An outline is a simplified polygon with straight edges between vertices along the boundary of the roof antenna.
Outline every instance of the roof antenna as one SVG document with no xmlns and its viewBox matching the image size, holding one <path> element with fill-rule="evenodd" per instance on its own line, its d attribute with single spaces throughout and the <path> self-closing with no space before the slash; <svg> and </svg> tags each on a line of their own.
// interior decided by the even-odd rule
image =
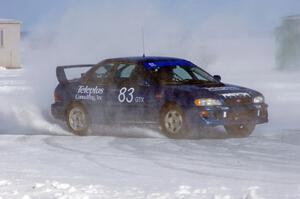
<svg viewBox="0 0 300 199">
<path fill-rule="evenodd" d="M 145 42 L 144 39 L 145 41 L 144 34 L 144 29 L 142 26 L 142 38 L 143 52 L 143 58 L 145 58 Z"/>
</svg>

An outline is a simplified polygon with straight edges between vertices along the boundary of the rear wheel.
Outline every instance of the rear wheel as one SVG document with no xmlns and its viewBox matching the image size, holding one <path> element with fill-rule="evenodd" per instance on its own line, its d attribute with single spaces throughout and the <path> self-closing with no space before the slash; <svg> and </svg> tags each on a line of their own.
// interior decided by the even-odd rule
<svg viewBox="0 0 300 199">
<path fill-rule="evenodd" d="M 225 127 L 227 133 L 232 136 L 237 137 L 246 137 L 250 136 L 252 132 L 253 132 L 255 128 L 255 124 L 241 124 L 239 125 L 227 125 L 223 126 Z"/>
<path fill-rule="evenodd" d="M 162 132 L 168 137 L 171 138 L 176 139 L 183 138 L 187 135 L 187 131 L 186 127 L 184 114 L 180 107 L 179 107 L 175 105 L 167 105 L 162 109 L 160 117 L 160 124 Z"/>
<path fill-rule="evenodd" d="M 80 105 L 76 104 L 72 105 L 71 105 L 67 112 L 67 124 L 69 128 L 75 135 L 79 135 L 82 136 L 86 135 L 90 125 L 90 123 L 87 111 Z"/>
</svg>

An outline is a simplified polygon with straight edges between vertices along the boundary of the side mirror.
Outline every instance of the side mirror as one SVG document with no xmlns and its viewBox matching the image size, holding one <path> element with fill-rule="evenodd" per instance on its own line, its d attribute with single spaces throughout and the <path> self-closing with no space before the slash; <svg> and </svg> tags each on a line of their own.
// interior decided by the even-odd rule
<svg viewBox="0 0 300 199">
<path fill-rule="evenodd" d="M 219 75 L 214 75 L 213 77 L 215 80 L 220 82 L 221 80 L 221 76 Z"/>
</svg>

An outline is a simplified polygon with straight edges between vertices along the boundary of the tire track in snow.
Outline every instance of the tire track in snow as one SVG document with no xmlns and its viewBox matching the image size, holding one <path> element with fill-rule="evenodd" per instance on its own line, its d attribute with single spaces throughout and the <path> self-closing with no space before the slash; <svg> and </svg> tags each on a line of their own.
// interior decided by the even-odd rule
<svg viewBox="0 0 300 199">
<path fill-rule="evenodd" d="M 77 154 L 81 154 L 84 159 L 92 163 L 98 167 L 102 168 L 101 169 L 105 168 L 113 171 L 118 172 L 122 174 L 126 174 L 130 176 L 132 175 L 136 175 L 137 173 L 121 169 L 119 169 L 106 165 L 108 164 L 100 163 L 93 158 L 94 156 L 98 156 L 100 157 L 104 155 L 102 154 L 94 153 L 72 148 L 70 148 L 56 142 L 55 141 L 55 137 L 48 137 L 43 139 L 44 143 L 49 146 L 55 149 L 71 152 Z M 102 148 L 106 148 L 108 147 L 104 147 Z M 109 157 L 111 157 L 110 155 Z M 123 156 L 122 158 L 124 158 Z M 120 156 L 119 157 L 120 159 Z"/>
<path fill-rule="evenodd" d="M 176 172 L 181 171 L 189 174 L 201 176 L 217 177 L 221 177 L 226 179 L 230 179 L 241 180 L 247 181 L 247 179 L 230 176 L 222 175 L 217 175 L 212 173 L 196 171 L 197 170 L 188 169 L 181 167 L 179 167 L 178 162 L 183 162 L 179 160 L 173 157 L 173 160 L 169 158 L 165 159 L 165 158 L 160 156 L 164 153 L 166 155 L 170 155 L 170 153 L 164 152 L 157 154 L 151 155 L 143 153 L 140 152 L 139 147 L 136 148 L 128 151 L 128 147 L 120 147 L 120 143 L 118 143 L 113 145 L 121 151 L 125 151 L 126 150 L 127 152 L 135 154 L 139 159 L 141 158 L 145 160 L 153 162 L 156 165 L 161 168 L 164 168 L 168 170 L 172 170 Z M 210 167 L 212 166 L 211 164 L 207 164 L 205 161 L 201 161 L 201 163 L 206 163 L 206 166 Z M 174 163 L 176 162 L 178 164 L 175 166 L 171 166 L 170 161 Z M 192 161 L 198 161 L 200 160 L 195 160 L 194 158 L 190 158 L 187 160 Z M 221 167 L 218 165 L 214 166 L 216 169 Z M 164 163 L 167 159 L 168 163 Z M 202 167 L 205 164 L 201 164 Z M 150 158 L 145 158 L 147 157 L 152 157 Z M 183 165 L 186 163 L 182 163 Z"/>
<path fill-rule="evenodd" d="M 245 140 L 237 139 L 233 139 L 225 142 L 224 140 L 218 141 L 217 142 L 219 146 L 214 147 L 206 144 L 215 143 L 215 140 L 182 141 L 172 140 L 167 140 L 160 143 L 156 143 L 149 146 L 143 144 L 142 146 L 137 146 L 134 144 L 127 143 L 125 144 L 117 142 L 113 143 L 114 147 L 122 151 L 126 151 L 144 160 L 152 162 L 161 168 L 166 168 L 167 170 L 180 171 L 194 175 L 195 174 L 200 176 L 219 177 L 227 179 L 231 179 L 248 182 L 249 178 L 248 173 L 253 172 L 258 175 L 252 175 L 253 180 L 259 178 L 261 182 L 270 184 L 275 182 L 278 184 L 286 184 L 295 185 L 296 182 L 289 182 L 282 179 L 266 179 L 259 177 L 262 173 L 267 173 L 271 174 L 275 171 L 268 171 L 266 167 L 265 170 L 254 171 L 247 167 L 248 164 L 253 165 L 253 162 L 257 162 L 257 156 L 262 156 L 259 161 L 263 164 L 268 163 L 271 168 L 276 164 L 279 170 L 285 167 L 290 170 L 291 166 L 282 162 L 273 156 L 273 153 L 268 154 L 259 152 L 263 148 L 259 148 L 256 152 L 251 151 L 254 143 L 255 148 L 259 142 L 252 142 L 253 139 L 246 141 L 249 147 L 245 147 Z M 196 161 L 198 166 L 199 165 L 202 169 L 206 167 L 205 172 L 198 171 L 197 169 L 194 170 L 183 167 L 187 164 L 194 165 Z M 164 147 L 160 150 L 159 144 L 171 144 L 171 147 Z M 223 162 L 216 162 L 216 155 L 222 158 Z M 212 169 L 222 169 L 219 173 L 208 171 Z M 204 157 L 203 160 L 195 159 L 195 157 Z M 223 160 L 224 156 L 228 159 L 224 164 Z M 232 160 L 237 160 L 236 164 L 232 165 Z M 246 177 L 238 177 L 237 173 L 241 174 Z M 191 150 L 190 145 L 198 147 Z M 204 146 L 198 144 L 204 142 Z M 203 149 L 205 150 L 199 150 L 199 147 Z M 170 150 L 166 152 L 166 149 L 172 149 Z M 220 146 L 220 141 L 223 144 Z M 144 150 L 139 150 L 144 147 Z M 209 162 L 210 159 L 214 162 Z M 231 174 L 237 175 L 235 177 Z M 226 143 L 225 147 L 223 143 Z M 240 143 L 237 146 L 236 143 Z M 148 150 L 150 146 L 152 148 Z M 208 152 L 204 149 L 208 149 Z M 182 161 L 183 158 L 186 161 Z M 219 147 L 218 150 L 215 149 Z M 227 162 L 231 164 L 226 164 Z"/>
</svg>

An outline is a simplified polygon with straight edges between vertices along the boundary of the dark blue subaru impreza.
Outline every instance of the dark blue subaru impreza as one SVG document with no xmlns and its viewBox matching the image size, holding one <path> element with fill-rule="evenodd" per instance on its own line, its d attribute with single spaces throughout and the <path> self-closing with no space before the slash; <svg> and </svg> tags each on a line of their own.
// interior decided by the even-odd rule
<svg viewBox="0 0 300 199">
<path fill-rule="evenodd" d="M 107 59 L 95 65 L 58 66 L 56 70 L 59 83 L 55 90 L 55 102 L 51 107 L 51 112 L 54 117 L 65 121 L 72 132 L 78 135 L 85 135 L 92 124 L 128 124 L 132 125 L 145 124 L 156 124 L 167 137 L 174 138 L 184 138 L 191 129 L 200 129 L 204 127 L 224 126 L 228 134 L 245 137 L 250 135 L 257 124 L 266 123 L 268 119 L 267 105 L 264 101 L 264 96 L 259 92 L 243 87 L 221 83 L 221 77 L 217 75 L 213 76 L 191 62 L 183 59 L 164 57 L 127 57 L 121 58 Z M 88 71 L 83 73 L 80 78 L 68 80 L 66 76 L 65 70 L 71 68 L 79 68 L 81 67 L 89 67 Z"/>
</svg>

